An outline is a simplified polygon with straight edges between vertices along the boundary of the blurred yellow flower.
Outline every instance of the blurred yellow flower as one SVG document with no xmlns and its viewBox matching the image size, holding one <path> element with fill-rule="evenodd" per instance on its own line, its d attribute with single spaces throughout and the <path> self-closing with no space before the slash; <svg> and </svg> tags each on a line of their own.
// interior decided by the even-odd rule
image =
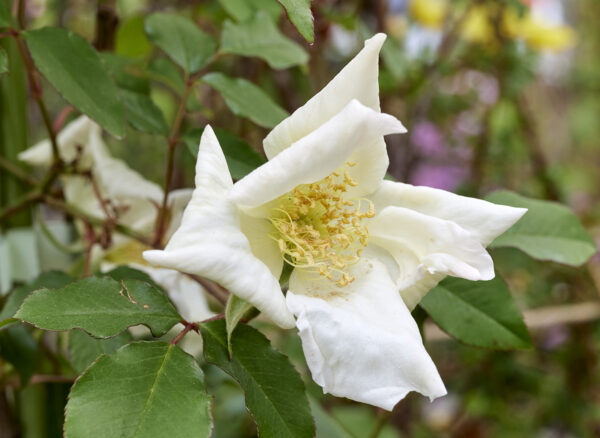
<svg viewBox="0 0 600 438">
<path fill-rule="evenodd" d="M 447 0 L 412 0 L 410 3 L 410 13 L 414 20 L 424 26 L 434 28 L 440 28 L 443 26 L 443 22 L 447 12 L 448 4 Z"/>
</svg>

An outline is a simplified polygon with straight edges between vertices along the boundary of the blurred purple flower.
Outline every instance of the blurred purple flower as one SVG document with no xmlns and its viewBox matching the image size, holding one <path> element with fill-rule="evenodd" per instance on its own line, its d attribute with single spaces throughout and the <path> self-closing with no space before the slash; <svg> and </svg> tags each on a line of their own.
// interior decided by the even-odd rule
<svg viewBox="0 0 600 438">
<path fill-rule="evenodd" d="M 449 191 L 454 191 L 468 175 L 468 169 L 463 166 L 427 163 L 423 163 L 418 165 L 417 169 L 413 173 L 411 183 L 415 185 L 422 185 Z"/>
<path fill-rule="evenodd" d="M 434 124 L 428 121 L 420 121 L 412 128 L 411 143 L 416 146 L 419 152 L 426 156 L 447 155 L 447 148 L 443 141 L 441 133 Z"/>
</svg>

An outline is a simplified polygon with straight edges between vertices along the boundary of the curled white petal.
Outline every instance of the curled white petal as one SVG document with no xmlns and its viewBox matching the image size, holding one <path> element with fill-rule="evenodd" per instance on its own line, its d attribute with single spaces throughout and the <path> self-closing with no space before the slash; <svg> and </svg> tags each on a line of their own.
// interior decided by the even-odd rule
<svg viewBox="0 0 600 438">
<path fill-rule="evenodd" d="M 290 116 L 274 128 L 264 140 L 263 144 L 266 155 L 270 159 L 299 140 L 318 128 L 342 110 L 351 101 L 355 99 L 364 105 L 379 112 L 378 64 L 379 52 L 386 38 L 381 32 L 365 42 L 365 46 L 324 88 Z"/>
<path fill-rule="evenodd" d="M 377 212 L 388 206 L 405 207 L 425 214 L 454 222 L 469 232 L 480 242 L 485 246 L 509 228 L 521 218 L 527 210 L 522 208 L 518 208 L 494 204 L 483 200 L 462 196 L 438 189 L 388 181 L 383 181 L 380 187 L 371 197 Z"/>
<path fill-rule="evenodd" d="M 494 277 L 493 261 L 483 246 L 474 235 L 453 222 L 424 214 L 405 208 L 389 206 L 383 209 L 369 224 L 370 241 L 388 251 L 399 265 L 397 284 L 401 295 L 409 309 L 413 309 L 423 296 L 445 276 L 449 275 L 472 280 L 488 280 Z"/>
<path fill-rule="evenodd" d="M 386 153 L 383 162 L 377 151 L 381 146 L 382 136 L 395 133 L 402 133 L 406 131 L 402 123 L 392 116 L 375 111 L 363 105 L 356 100 L 352 100 L 343 110 L 321 126 L 236 183 L 231 191 L 230 196 L 233 202 L 248 210 L 258 207 L 288 192 L 300 184 L 312 183 L 326 177 L 339 168 L 347 161 L 355 161 L 356 165 L 348 171 L 358 184 L 353 196 L 361 196 L 372 192 L 379 186 L 388 164 Z"/>
<path fill-rule="evenodd" d="M 296 317 L 305 356 L 313 378 L 323 388 L 324 392 L 377 406 L 390 411 L 409 391 L 417 391 L 432 399 L 445 395 L 446 390 L 434 364 L 424 348 L 417 325 L 397 292 L 396 286 L 381 263 L 376 260 L 362 260 L 351 270 L 357 279 L 347 287 L 340 288 L 324 282 L 317 282 L 308 274 L 299 270 L 293 271 L 287 296 L 288 305 Z"/>
<path fill-rule="evenodd" d="M 240 228 L 239 215 L 235 205 L 230 202 L 227 195 L 232 186 L 232 182 L 222 150 L 212 129 L 207 125 L 201 139 L 196 170 L 196 188 L 182 218 L 181 224 L 163 251 L 154 250 L 144 252 L 144 258 L 150 263 L 202 276 L 218 282 L 235 294 L 254 305 L 281 327 L 290 328 L 294 325 L 293 317 L 287 308 L 278 281 L 272 274 L 267 266 L 252 253 L 248 240 Z"/>
<path fill-rule="evenodd" d="M 87 169 L 91 166 L 91 160 L 90 153 L 85 148 L 91 135 L 100 135 L 101 129 L 98 125 L 86 116 L 81 116 L 70 123 L 57 135 L 57 142 L 60 156 L 63 161 L 70 162 L 79 157 L 79 167 Z M 19 154 L 19 159 L 33 166 L 50 166 L 53 160 L 52 152 L 52 148 L 50 140 L 46 139 L 27 149 Z M 81 149 L 81 157 L 79 154 L 79 149 Z"/>
</svg>

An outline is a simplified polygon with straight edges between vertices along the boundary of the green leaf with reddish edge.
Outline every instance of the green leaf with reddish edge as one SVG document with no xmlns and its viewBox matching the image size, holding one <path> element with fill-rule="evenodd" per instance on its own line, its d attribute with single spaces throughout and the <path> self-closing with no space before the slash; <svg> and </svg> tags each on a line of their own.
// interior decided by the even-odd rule
<svg viewBox="0 0 600 438">
<path fill-rule="evenodd" d="M 255 329 L 245 324 L 238 324 L 231 339 L 232 353 L 231 361 L 228 354 L 226 324 L 223 319 L 199 324 L 204 342 L 204 356 L 207 361 L 215 364 L 233 377 L 245 391 L 246 404 L 257 425 L 259 436 L 263 438 L 294 438 L 315 437 L 315 427 L 302 380 L 286 356 L 274 350 L 267 339 Z"/>
<path fill-rule="evenodd" d="M 496 349 L 523 349 L 532 347 L 531 339 L 523 320 L 506 285 L 502 279 L 498 276 L 491 281 L 470 281 L 458 278 L 449 277 L 444 280 L 424 297 L 420 304 L 440 328 L 461 342 L 475 346 Z"/>
<path fill-rule="evenodd" d="M 273 128 L 290 114 L 276 103 L 261 89 L 247 80 L 240 78 L 231 78 L 219 73 L 210 73 L 202 77 L 202 80 L 207 83 L 219 92 L 232 112 L 237 115 L 248 118 L 257 124 L 266 128 Z"/>
<path fill-rule="evenodd" d="M 307 42 L 312 43 L 314 42 L 314 19 L 311 11 L 310 0 L 277 0 L 282 4 L 286 11 L 288 18 Z"/>
<path fill-rule="evenodd" d="M 201 70 L 209 61 L 216 51 L 216 43 L 212 37 L 201 30 L 192 20 L 173 13 L 154 13 L 145 19 L 145 29 L 150 41 L 157 45 L 170 57 L 187 72 L 191 74 Z"/>
<path fill-rule="evenodd" d="M 490 247 L 515 247 L 536 259 L 553 261 L 573 266 L 579 266 L 583 264 L 598 251 L 595 242 L 583 227 L 575 214 L 566 206 L 553 202 L 527 198 L 510 191 L 496 191 L 486 196 L 486 200 L 498 204 L 528 208 L 528 212 L 512 227 L 493 241 Z"/>
<path fill-rule="evenodd" d="M 209 437 L 212 429 L 210 409 L 211 400 L 206 391 L 203 372 L 195 360 L 176 345 L 160 342 L 136 342 L 123 347 L 111 354 L 100 356 L 77 380 L 71 390 L 66 408 L 65 438 L 93 437 L 98 438 L 172 438 Z"/>
<path fill-rule="evenodd" d="M 58 91 L 61 95 L 75 107 L 86 114 L 109 132 L 118 137 L 122 137 L 125 133 L 123 106 L 119 98 L 118 90 L 113 80 L 108 73 L 99 55 L 85 39 L 65 29 L 49 27 L 30 31 L 23 34 L 36 66 L 44 76 Z"/>
<path fill-rule="evenodd" d="M 182 319 L 164 293 L 148 283 L 132 279 L 118 281 L 105 277 L 89 277 L 59 289 L 54 290 L 46 289 L 37 290 L 27 298 L 14 317 L 46 330 L 68 330 L 79 327 L 95 337 L 104 338 L 116 335 L 128 327 L 140 324 L 147 325 L 155 336 L 161 336 Z"/>
<path fill-rule="evenodd" d="M 306 64 L 308 60 L 308 54 L 300 45 L 283 35 L 272 20 L 265 13 L 259 12 L 251 20 L 236 24 L 228 19 L 223 26 L 221 41 L 221 52 L 225 53 L 251 57 L 257 57 L 263 59 L 274 69 L 283 69 L 298 65 Z"/>
</svg>

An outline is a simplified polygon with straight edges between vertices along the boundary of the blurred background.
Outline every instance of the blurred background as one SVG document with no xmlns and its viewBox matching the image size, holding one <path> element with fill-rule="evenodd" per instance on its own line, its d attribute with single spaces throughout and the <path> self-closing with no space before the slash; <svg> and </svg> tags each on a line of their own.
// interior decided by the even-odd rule
<svg viewBox="0 0 600 438">
<path fill-rule="evenodd" d="M 599 0 L 312 0 L 316 42 L 309 46 L 288 21 L 278 3 L 264 0 L 241 2 L 249 10 L 264 10 L 279 26 L 282 33 L 302 46 L 310 54 L 306 64 L 276 71 L 261 59 L 223 55 L 211 69 L 252 81 L 290 113 L 325 85 L 376 31 L 389 34 L 381 56 L 380 88 L 382 110 L 401 119 L 409 134 L 389 137 L 390 178 L 480 197 L 497 188 L 506 188 L 527 196 L 566 203 L 577 213 L 587 230 L 600 242 L 600 4 Z M 496 250 L 492 254 L 500 273 L 506 279 L 534 337 L 535 349 L 515 352 L 497 352 L 460 345 L 425 323 L 425 342 L 447 386 L 449 395 L 432 403 L 414 393 L 397 406 L 379 437 L 600 437 L 600 370 L 598 359 L 600 340 L 600 259 L 597 255 L 581 269 L 535 261 L 513 249 Z M 131 76 L 149 79 L 151 97 L 171 125 L 181 85 L 168 62 L 145 38 L 143 19 L 153 11 L 172 10 L 189 17 L 218 40 L 223 22 L 232 17 L 231 1 L 57 0 L 30 0 L 25 12 L 30 29 L 50 25 L 66 27 L 92 42 L 110 66 L 126 66 Z M 38 111 L 27 97 L 26 79 L 12 45 L 2 40 L 11 62 L 11 73 L 0 78 L 0 153 L 9 158 L 46 136 Z M 185 128 L 194 140 L 193 131 L 209 123 L 241 138 L 262 155 L 261 141 L 269 130 L 231 113 L 220 94 L 200 81 L 188 102 Z M 383 414 L 370 407 L 323 396 L 319 387 L 306 378 L 321 437 L 367 438 Z M 216 369 L 207 365 L 208 384 L 219 403 L 215 407 L 215 437 L 253 437 L 255 431 L 238 386 Z M 129 129 L 125 141 L 106 136 L 111 151 L 149 179 L 162 182 L 166 149 L 163 138 Z M 31 385 L 30 393 L 44 393 L 48 403 L 38 406 L 24 400 L 34 422 L 41 414 L 60 425 L 65 384 Z M 308 377 L 298 337 L 260 326 Z M 177 149 L 175 187 L 192 187 L 195 158 L 186 146 Z M 64 266 L 64 255 L 43 256 L 50 250 L 30 245 L 40 260 L 23 267 L 22 281 L 49 267 Z M 68 104 L 46 83 L 44 96 L 54 120 L 69 120 Z M 23 190 L 4 173 L 0 177 L 0 205 L 7 205 Z M 30 426 L 30 437 L 53 436 L 49 428 Z M 27 213 L 11 218 L 14 226 L 31 224 L 31 215 Z M 28 236 L 15 236 L 23 249 Z M 53 232 L 69 234 L 68 228 Z"/>
</svg>

